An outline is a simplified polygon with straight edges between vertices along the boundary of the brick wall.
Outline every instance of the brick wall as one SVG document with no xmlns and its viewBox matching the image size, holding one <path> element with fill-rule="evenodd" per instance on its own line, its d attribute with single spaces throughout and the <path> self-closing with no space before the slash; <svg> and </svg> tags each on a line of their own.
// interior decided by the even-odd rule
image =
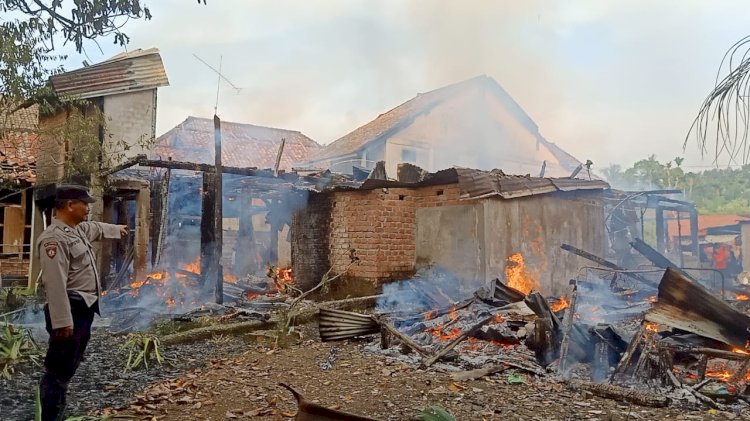
<svg viewBox="0 0 750 421">
<path fill-rule="evenodd" d="M 355 249 L 360 262 L 349 269 L 347 276 L 379 283 L 383 281 L 405 278 L 414 275 L 416 254 L 415 236 L 416 232 L 416 210 L 421 207 L 433 207 L 459 204 L 459 191 L 457 185 L 423 187 L 414 189 L 398 188 L 339 192 L 311 196 L 308 207 L 302 210 L 295 216 L 292 244 L 292 262 L 296 280 L 303 288 L 315 285 L 330 266 L 335 274 L 343 272 L 350 263 L 350 249 Z"/>
</svg>

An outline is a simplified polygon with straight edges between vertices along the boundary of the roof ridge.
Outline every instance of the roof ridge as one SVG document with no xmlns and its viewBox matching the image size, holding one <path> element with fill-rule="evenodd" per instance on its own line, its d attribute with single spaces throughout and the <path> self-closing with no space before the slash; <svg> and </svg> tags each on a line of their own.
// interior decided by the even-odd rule
<svg viewBox="0 0 750 421">
<path fill-rule="evenodd" d="M 265 126 L 249 123 L 235 122 L 233 121 L 221 120 L 221 124 L 230 124 L 242 126 L 248 126 L 265 129 L 269 129 L 274 130 L 300 134 L 304 135 L 301 130 L 297 130 L 287 129 L 277 127 Z M 212 118 L 191 116 L 188 116 L 183 123 L 184 123 L 191 119 L 196 120 L 203 120 L 207 121 L 212 122 Z"/>
</svg>

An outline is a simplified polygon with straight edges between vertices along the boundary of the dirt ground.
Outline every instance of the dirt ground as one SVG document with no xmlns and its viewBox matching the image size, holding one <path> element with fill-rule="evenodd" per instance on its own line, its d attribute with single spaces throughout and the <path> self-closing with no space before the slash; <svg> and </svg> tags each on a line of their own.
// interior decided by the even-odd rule
<svg viewBox="0 0 750 421">
<path fill-rule="evenodd" d="M 705 420 L 750 419 L 750 412 L 736 413 L 674 408 L 657 409 L 634 406 L 611 400 L 602 399 L 567 389 L 564 384 L 544 379 L 536 380 L 521 374 L 528 384 L 509 384 L 509 371 L 473 381 L 453 382 L 448 374 L 433 369 L 421 370 L 381 355 L 366 352 L 362 342 L 321 343 L 313 338 L 284 349 L 271 349 L 265 346 L 251 344 L 242 354 L 211 360 L 206 366 L 192 369 L 174 379 L 153 384 L 137 395 L 128 407 L 117 410 L 106 408 L 103 413 L 121 415 L 136 415 L 139 420 L 226 420 L 231 419 L 292 420 L 297 408 L 291 393 L 279 386 L 280 381 L 293 386 L 309 400 L 334 408 L 383 420 L 414 420 L 421 410 L 431 405 L 438 405 L 448 410 L 458 420 Z"/>
</svg>

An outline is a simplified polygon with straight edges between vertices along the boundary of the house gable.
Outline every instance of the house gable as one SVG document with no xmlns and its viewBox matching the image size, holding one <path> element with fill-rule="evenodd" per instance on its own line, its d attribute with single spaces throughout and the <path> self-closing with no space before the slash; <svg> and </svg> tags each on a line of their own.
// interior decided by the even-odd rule
<svg viewBox="0 0 750 421">
<path fill-rule="evenodd" d="M 374 161 L 385 159 L 389 174 L 394 174 L 398 162 L 410 162 L 433 171 L 455 165 L 475 167 L 483 169 L 502 168 L 511 173 L 538 174 L 546 161 L 546 175 L 557 176 L 568 175 L 580 162 L 541 136 L 535 123 L 497 82 L 486 76 L 481 76 L 423 94 L 391 110 L 329 145 L 310 160 L 312 166 L 336 163 L 345 157 L 351 162 L 359 158 L 367 161 L 371 166 Z M 385 146 L 382 155 L 373 156 L 373 148 L 382 148 L 383 142 Z"/>
</svg>

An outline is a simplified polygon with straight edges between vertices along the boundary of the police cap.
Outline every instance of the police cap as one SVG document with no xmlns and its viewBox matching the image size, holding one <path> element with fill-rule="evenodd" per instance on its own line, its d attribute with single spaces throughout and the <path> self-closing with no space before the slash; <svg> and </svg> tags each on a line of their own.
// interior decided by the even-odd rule
<svg viewBox="0 0 750 421">
<path fill-rule="evenodd" d="M 96 202 L 96 199 L 90 195 L 87 188 L 83 186 L 77 185 L 67 184 L 58 186 L 56 190 L 56 200 L 60 201 L 65 200 L 79 200 L 88 203 L 92 203 Z"/>
</svg>

